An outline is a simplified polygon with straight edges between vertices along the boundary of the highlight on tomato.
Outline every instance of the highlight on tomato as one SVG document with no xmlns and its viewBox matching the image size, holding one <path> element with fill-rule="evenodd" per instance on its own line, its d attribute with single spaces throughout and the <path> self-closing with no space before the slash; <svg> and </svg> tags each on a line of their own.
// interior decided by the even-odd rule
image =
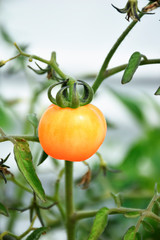
<svg viewBox="0 0 160 240">
<path fill-rule="evenodd" d="M 71 161 L 83 161 L 91 157 L 99 148 L 105 139 L 107 127 L 106 121 L 102 113 L 95 105 L 89 104 L 74 109 L 69 107 L 63 108 L 53 104 L 45 111 L 40 120 L 38 131 L 40 144 L 45 152 L 50 156 L 56 159 Z"/>
</svg>

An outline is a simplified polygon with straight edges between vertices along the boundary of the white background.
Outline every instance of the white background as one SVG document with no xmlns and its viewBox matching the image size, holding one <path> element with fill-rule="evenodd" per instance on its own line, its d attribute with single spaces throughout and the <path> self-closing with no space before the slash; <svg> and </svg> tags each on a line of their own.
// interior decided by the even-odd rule
<svg viewBox="0 0 160 240">
<path fill-rule="evenodd" d="M 62 68 L 70 74 L 77 74 L 87 72 L 96 72 L 100 67 L 107 53 L 113 44 L 122 32 L 129 24 L 125 18 L 125 14 L 118 13 L 111 5 L 111 3 L 120 8 L 125 7 L 126 0 L 116 1 L 118 0 L 33 0 L 1 0 L 0 23 L 4 25 L 17 43 L 25 43 L 30 45 L 30 52 L 37 54 L 46 58 L 50 58 L 50 51 L 57 51 L 58 61 Z M 113 59 L 110 66 L 115 66 L 115 64 L 125 63 L 134 51 L 138 51 L 150 58 L 158 58 L 160 54 L 159 36 L 160 34 L 160 15 L 157 8 L 154 15 L 148 15 L 144 16 L 120 47 Z M 6 49 L 2 42 L 0 45 L 0 56 L 4 58 L 11 55 L 11 49 Z M 141 0 L 139 3 L 139 10 L 148 3 L 146 0 Z M 139 74 L 145 75 L 145 67 L 139 70 Z M 157 75 L 156 71 L 148 72 L 150 76 Z"/>
</svg>

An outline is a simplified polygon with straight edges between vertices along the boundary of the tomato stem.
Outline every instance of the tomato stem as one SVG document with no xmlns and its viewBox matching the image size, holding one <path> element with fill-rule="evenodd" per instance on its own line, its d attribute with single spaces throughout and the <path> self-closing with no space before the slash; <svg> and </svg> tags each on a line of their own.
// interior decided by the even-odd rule
<svg viewBox="0 0 160 240">
<path fill-rule="evenodd" d="M 94 82 L 92 87 L 94 91 L 95 93 L 104 79 L 104 75 L 111 59 L 121 43 L 122 43 L 125 38 L 132 29 L 137 23 L 137 21 L 132 21 L 131 23 L 120 36 L 115 43 L 111 49 L 106 57 L 98 74 Z M 141 13 L 139 15 L 139 19 L 145 14 Z"/>
<path fill-rule="evenodd" d="M 73 191 L 73 162 L 67 161 L 65 161 L 65 193 L 66 211 L 66 224 L 67 236 L 67 240 L 75 240 L 75 221 L 73 220 L 74 208 Z"/>
<path fill-rule="evenodd" d="M 17 140 L 24 139 L 28 141 L 39 142 L 39 138 L 36 136 L 26 136 L 28 135 L 22 136 L 24 135 L 20 136 L 16 136 L 12 135 L 14 136 L 1 136 L 0 138 L 0 142 L 11 141 L 11 139 L 13 143 L 13 140 Z"/>
<path fill-rule="evenodd" d="M 20 54 L 16 56 L 20 56 L 20 55 L 26 57 L 28 57 L 30 59 L 34 59 L 42 62 L 46 64 L 51 66 L 55 71 L 58 75 L 64 79 L 66 79 L 69 77 L 65 74 L 64 74 L 58 66 L 56 62 L 56 56 L 55 52 L 52 52 L 50 61 L 47 60 L 35 55 L 28 54 L 22 51 L 19 46 L 15 43 L 14 44 L 15 46 L 19 52 L 19 53 Z"/>
</svg>

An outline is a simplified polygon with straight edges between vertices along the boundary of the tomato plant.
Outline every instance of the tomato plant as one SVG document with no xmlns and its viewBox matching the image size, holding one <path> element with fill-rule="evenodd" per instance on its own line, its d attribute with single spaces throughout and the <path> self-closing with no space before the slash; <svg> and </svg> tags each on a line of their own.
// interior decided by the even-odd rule
<svg viewBox="0 0 160 240">
<path fill-rule="evenodd" d="M 160 64 L 160 59 L 153 59 L 149 58 L 137 49 L 130 57 L 128 62 L 121 63 L 123 56 L 119 58 L 119 65 L 109 68 L 111 60 L 118 48 L 132 30 L 139 22 L 145 14 L 152 10 L 160 7 L 160 0 L 152 0 L 140 11 L 138 7 L 138 0 L 128 0 L 123 9 L 113 6 L 119 13 L 126 13 L 126 20 L 133 20 L 122 33 L 107 54 L 98 72 L 91 74 L 74 77 L 69 75 L 62 71 L 61 66 L 57 61 L 56 51 L 51 52 L 50 59 L 46 59 L 26 51 L 28 46 L 14 44 L 16 48 L 16 52 L 14 56 L 6 60 L 0 60 L 0 68 L 11 60 L 15 60 L 15 66 L 7 70 L 2 79 L 17 72 L 17 68 L 24 69 L 31 91 L 26 114 L 17 115 L 13 105 L 20 103 L 19 98 L 11 99 L 9 93 L 6 99 L 4 94 L 0 95 L 0 143 L 8 141 L 13 144 L 14 157 L 11 151 L 7 149 L 7 153 L 3 158 L 3 150 L 0 156 L 0 200 L 0 240 L 14 239 L 21 240 L 38 240 L 45 231 L 52 231 L 50 238 L 48 234 L 46 239 L 90 240 L 105 239 L 121 240 L 123 235 L 123 239 L 129 240 L 141 239 L 141 233 L 145 239 L 160 239 L 159 229 L 160 217 L 160 187 L 159 183 L 160 135 L 160 109 L 156 101 L 141 102 L 137 96 L 133 98 L 119 93 L 110 87 L 108 81 L 103 89 L 120 101 L 137 121 L 138 127 L 127 128 L 127 123 L 121 133 L 118 115 L 111 97 L 111 101 L 106 106 L 112 115 L 114 109 L 117 124 L 112 124 L 109 119 L 107 120 L 110 131 L 117 129 L 117 139 L 115 133 L 110 135 L 106 148 L 108 152 L 106 159 L 97 151 L 103 142 L 107 131 L 107 126 L 105 118 L 100 110 L 90 103 L 104 81 L 113 75 L 124 71 L 121 82 L 125 84 L 130 82 L 138 68 L 143 65 Z M 39 122 L 35 111 L 41 111 L 39 101 L 42 94 L 48 88 L 48 98 L 53 104 L 46 109 Z M 12 120 L 5 110 L 10 106 L 12 115 L 15 115 L 21 133 L 17 135 L 8 134 L 8 129 L 12 121 L 7 121 L 7 117 Z M 45 169 L 49 161 L 45 161 L 43 170 L 48 178 L 43 185 L 36 172 L 39 167 L 47 158 L 52 162 L 53 172 L 51 172 L 50 166 Z M 24 225 L 19 219 L 17 212 L 30 211 L 30 225 L 26 230 L 18 227 Z M 39 77 L 32 82 L 25 68 L 26 64 L 24 58 L 28 58 L 30 64 L 29 68 L 39 75 L 46 75 L 42 82 Z M 1 23 L 0 28 L 0 34 L 8 44 L 13 44 L 13 40 Z M 77 174 L 73 174 L 74 166 L 84 165 L 88 170 L 82 177 Z M 15 172 L 10 166 L 9 161 L 14 158 L 20 172 L 24 178 Z M 56 32 L 55 25 L 60 23 L 53 20 L 46 23 L 52 25 L 47 29 L 53 29 L 46 36 L 47 40 L 52 32 Z M 144 135 L 130 147 L 130 141 L 135 137 L 134 132 L 137 128 L 139 135 Z M 66 237 L 55 237 L 55 230 L 66 229 Z M 59 32 L 63 33 L 63 39 L 70 41 L 69 34 L 65 35 L 60 27 L 58 34 L 54 34 L 54 38 L 59 37 Z M 150 108 L 156 109 L 150 113 L 157 112 L 155 121 L 150 120 L 149 112 Z M 76 163 L 90 158 L 94 153 L 98 161 Z M 52 94 L 53 88 L 61 86 L 54 98 Z M 121 145 L 122 155 L 126 152 L 125 156 L 119 156 L 120 151 L 115 147 Z M 39 61 L 40 65 L 36 62 L 36 70 L 31 66 L 34 60 Z M 78 25 L 75 30 L 85 39 Z M 99 31 L 99 17 L 94 18 Z M 5 80 L 5 84 L 12 90 L 11 83 Z M 154 94 L 160 96 L 160 86 Z M 67 17 L 61 10 L 59 17 Z M 82 15 L 80 10 L 76 15 L 76 19 Z M 22 115 L 29 115 L 22 122 Z M 93 24 L 87 11 L 87 19 Z M 135 49 L 133 37 L 131 47 Z M 88 55 L 83 48 L 84 58 Z M 107 164 L 115 164 L 114 169 Z M 92 229 L 90 223 L 94 216 Z M 121 116 L 127 121 L 122 111 Z M 139 24 L 139 28 L 143 29 L 143 25 Z M 105 42 L 109 39 L 107 33 Z M 101 37 L 93 39 L 100 41 Z M 40 153 L 41 145 L 44 151 Z M 126 222 L 128 218 L 131 218 L 130 222 Z M 107 102 L 106 97 L 102 104 Z M 110 218 L 113 214 L 118 216 Z M 117 156 L 120 161 L 115 161 Z M 124 232 L 125 226 L 129 227 Z M 51 18 L 57 14 L 51 14 Z M 42 69 L 41 64 L 46 65 Z M 58 209 L 52 210 L 52 206 Z M 101 1 L 96 4 L 102 5 Z M 74 19 L 72 13 L 70 18 Z M 153 194 L 153 183 L 155 187 Z M 35 15 L 38 11 L 34 12 L 34 19 Z M 15 85 L 13 90 L 17 90 Z"/>
<path fill-rule="evenodd" d="M 75 109 L 69 108 L 62 108 L 53 104 L 45 111 L 42 117 L 39 124 L 39 138 L 41 145 L 46 153 L 52 157 L 57 159 L 61 159 L 71 161 L 83 161 L 87 159 L 93 155 L 98 149 L 102 143 L 105 137 L 107 128 L 106 121 L 102 113 L 98 108 L 91 104 L 79 107 Z"/>
</svg>

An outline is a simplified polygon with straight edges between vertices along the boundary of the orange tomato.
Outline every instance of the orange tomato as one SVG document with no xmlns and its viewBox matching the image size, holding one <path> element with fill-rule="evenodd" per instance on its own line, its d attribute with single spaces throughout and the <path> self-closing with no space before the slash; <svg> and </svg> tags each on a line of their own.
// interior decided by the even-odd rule
<svg viewBox="0 0 160 240">
<path fill-rule="evenodd" d="M 52 157 L 57 159 L 61 159 L 71 161 L 83 161 L 87 159 L 93 155 L 98 149 L 104 140 L 106 133 L 107 128 L 106 121 L 102 112 L 98 108 L 91 104 L 79 107 L 75 109 L 69 108 L 62 108 L 58 106 L 52 104 L 44 113 L 40 120 L 38 131 L 40 143 L 45 152 Z"/>
</svg>

